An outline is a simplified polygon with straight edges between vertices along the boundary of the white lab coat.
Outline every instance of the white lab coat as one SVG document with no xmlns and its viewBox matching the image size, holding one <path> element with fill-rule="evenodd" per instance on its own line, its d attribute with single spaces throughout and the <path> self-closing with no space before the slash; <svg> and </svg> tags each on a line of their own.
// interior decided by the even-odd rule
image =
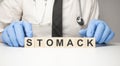
<svg viewBox="0 0 120 66">
<path fill-rule="evenodd" d="M 52 30 L 52 14 L 53 10 L 54 0 L 3 0 L 0 4 L 0 29 L 2 32 L 2 28 L 3 29 L 12 22 L 15 21 L 17 21 L 21 19 L 28 22 L 32 23 L 33 31 L 34 36 L 44 37 L 48 37 L 51 36 Z M 99 12 L 98 1 L 96 0 L 81 0 L 81 7 L 80 9 L 79 0 L 63 0 L 63 36 L 74 37 L 79 36 L 79 30 L 83 27 L 81 26 L 76 22 L 76 19 L 79 15 L 80 17 L 80 11 L 82 11 L 82 16 L 83 14 L 82 18 L 83 18 L 85 22 L 85 26 L 87 26 L 88 22 L 92 19 L 97 19 L 99 14 Z"/>
</svg>

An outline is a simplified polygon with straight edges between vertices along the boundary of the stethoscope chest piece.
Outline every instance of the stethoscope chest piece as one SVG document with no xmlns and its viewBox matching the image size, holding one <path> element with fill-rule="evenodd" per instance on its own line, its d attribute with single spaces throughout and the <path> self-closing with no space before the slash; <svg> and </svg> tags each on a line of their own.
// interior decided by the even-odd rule
<svg viewBox="0 0 120 66">
<path fill-rule="evenodd" d="M 77 20 L 77 23 L 81 26 L 85 25 L 84 24 L 84 21 L 82 17 L 78 16 L 76 20 Z"/>
</svg>

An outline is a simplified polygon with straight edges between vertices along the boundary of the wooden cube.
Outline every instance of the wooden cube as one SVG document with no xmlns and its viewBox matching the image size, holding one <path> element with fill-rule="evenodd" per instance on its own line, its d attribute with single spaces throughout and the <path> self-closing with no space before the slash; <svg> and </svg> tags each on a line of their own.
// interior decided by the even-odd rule
<svg viewBox="0 0 120 66">
<path fill-rule="evenodd" d="M 86 42 L 86 38 L 80 38 L 79 37 L 75 38 L 75 41 L 74 41 L 76 45 L 75 44 L 75 48 L 85 48 Z"/>
<path fill-rule="evenodd" d="M 96 45 L 95 38 L 86 38 L 86 43 L 85 47 L 92 48 L 90 47 L 94 47 L 95 49 Z"/>
<path fill-rule="evenodd" d="M 34 48 L 34 38 L 25 38 L 25 40 L 24 44 L 25 42 L 24 47 L 27 48 Z"/>
<path fill-rule="evenodd" d="M 45 45 L 43 40 L 45 40 L 45 38 L 43 37 L 34 37 L 35 48 L 45 48 Z"/>
<path fill-rule="evenodd" d="M 84 48 L 87 48 L 96 47 L 95 38 L 86 38 L 72 37 L 51 37 L 53 38 L 49 37 L 50 38 L 46 37 L 36 37 L 32 38 L 25 38 L 25 46 L 26 48 L 33 47 L 37 48 L 35 47 L 40 48 L 82 48 L 80 47 Z"/>
</svg>

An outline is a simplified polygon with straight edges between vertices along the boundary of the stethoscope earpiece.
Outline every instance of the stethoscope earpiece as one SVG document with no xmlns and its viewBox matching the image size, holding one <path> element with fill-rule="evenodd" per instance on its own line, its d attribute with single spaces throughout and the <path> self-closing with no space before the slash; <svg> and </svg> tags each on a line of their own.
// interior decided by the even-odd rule
<svg viewBox="0 0 120 66">
<path fill-rule="evenodd" d="M 84 21 L 82 17 L 78 16 L 76 20 L 77 20 L 77 23 L 81 26 L 85 25 L 84 24 Z"/>
</svg>

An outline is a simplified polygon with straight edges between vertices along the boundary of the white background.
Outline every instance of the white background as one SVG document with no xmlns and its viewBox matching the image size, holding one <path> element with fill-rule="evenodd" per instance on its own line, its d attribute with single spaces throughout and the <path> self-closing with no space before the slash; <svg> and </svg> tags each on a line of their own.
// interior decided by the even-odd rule
<svg viewBox="0 0 120 66">
<path fill-rule="evenodd" d="M 120 66 L 120 47 L 119 43 L 113 43 L 115 44 L 110 44 L 107 46 L 103 46 L 95 48 L 16 48 L 4 46 L 3 44 L 0 44 L 0 66 Z"/>
</svg>

